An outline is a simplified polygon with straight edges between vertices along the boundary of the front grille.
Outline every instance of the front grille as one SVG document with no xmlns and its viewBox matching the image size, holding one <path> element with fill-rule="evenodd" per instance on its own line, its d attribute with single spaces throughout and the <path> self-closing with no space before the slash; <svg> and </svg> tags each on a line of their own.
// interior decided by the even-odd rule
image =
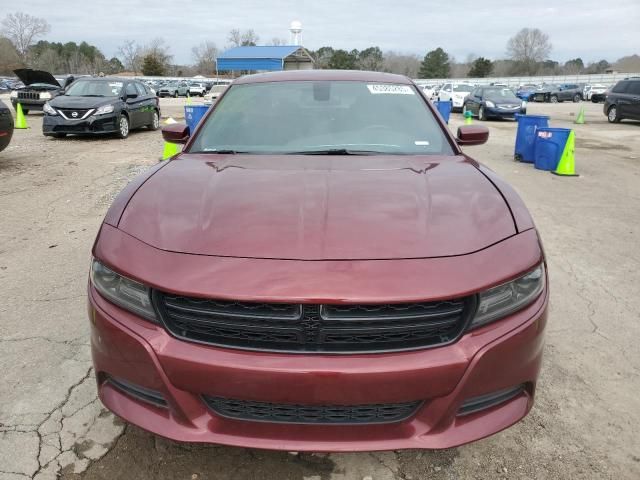
<svg viewBox="0 0 640 480">
<path fill-rule="evenodd" d="M 340 405 L 314 405 L 280 404 L 232 399 L 217 397 L 208 397 L 203 398 L 208 407 L 221 416 L 239 420 L 278 423 L 313 424 L 341 424 L 345 425 L 393 423 L 402 421 L 413 415 L 421 404 L 419 401 L 390 404 Z"/>
<path fill-rule="evenodd" d="M 82 119 L 86 115 L 89 110 L 90 109 L 61 109 L 63 108 L 57 110 L 64 115 L 63 116 L 69 119 L 75 120 L 78 119 Z"/>
<path fill-rule="evenodd" d="M 156 291 L 154 295 L 154 302 L 167 329 L 176 337 L 191 341 L 226 347 L 256 350 L 299 352 L 353 353 L 395 351 L 439 346 L 453 342 L 460 336 L 475 305 L 474 297 L 453 300 L 396 304 L 336 305 L 257 303 L 212 300 L 166 294 Z"/>
<path fill-rule="evenodd" d="M 19 91 L 18 94 L 18 99 L 20 99 L 39 100 L 40 96 L 39 92 L 23 91 Z"/>
</svg>

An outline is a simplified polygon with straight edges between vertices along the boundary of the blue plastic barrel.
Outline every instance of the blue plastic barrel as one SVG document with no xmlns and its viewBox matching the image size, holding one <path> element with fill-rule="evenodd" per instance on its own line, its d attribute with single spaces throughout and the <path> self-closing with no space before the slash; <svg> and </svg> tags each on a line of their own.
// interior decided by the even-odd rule
<svg viewBox="0 0 640 480">
<path fill-rule="evenodd" d="M 561 157 L 563 153 L 568 139 L 572 129 L 560 128 L 538 128 L 536 134 L 534 151 L 534 166 L 538 169 L 552 171 L 556 170 Z"/>
<path fill-rule="evenodd" d="M 447 125 L 448 124 L 450 116 L 452 109 L 452 101 L 434 101 L 433 104 L 436 108 Z"/>
<path fill-rule="evenodd" d="M 534 161 L 534 144 L 536 137 L 536 129 L 548 127 L 549 116 L 525 115 L 516 114 L 518 125 L 515 146 L 514 158 L 519 161 L 533 163 Z"/>
<path fill-rule="evenodd" d="M 187 125 L 189 126 L 190 132 L 194 132 L 195 129 L 199 122 L 206 113 L 210 105 L 186 105 L 185 108 L 185 120 Z"/>
</svg>

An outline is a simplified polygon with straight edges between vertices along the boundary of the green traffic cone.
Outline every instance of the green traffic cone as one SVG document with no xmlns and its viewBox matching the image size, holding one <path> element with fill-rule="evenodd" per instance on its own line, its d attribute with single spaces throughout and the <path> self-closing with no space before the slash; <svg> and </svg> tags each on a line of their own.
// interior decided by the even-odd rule
<svg viewBox="0 0 640 480">
<path fill-rule="evenodd" d="M 169 142 L 165 142 L 162 156 L 162 160 L 166 160 L 181 152 L 181 147 L 177 144 Z"/>
<path fill-rule="evenodd" d="M 575 124 L 584 124 L 585 122 L 585 111 L 584 106 L 585 105 L 581 106 L 579 113 L 575 121 Z"/>
<path fill-rule="evenodd" d="M 26 119 L 24 114 L 20 103 L 18 103 L 16 107 L 16 119 L 14 127 L 16 129 L 27 129 L 29 128 L 27 124 Z"/>
<path fill-rule="evenodd" d="M 575 173 L 575 160 L 574 156 L 575 146 L 575 134 L 572 130 L 568 138 L 560 160 L 555 171 L 552 171 L 553 174 L 561 176 L 567 176 L 575 177 L 580 176 Z"/>
</svg>

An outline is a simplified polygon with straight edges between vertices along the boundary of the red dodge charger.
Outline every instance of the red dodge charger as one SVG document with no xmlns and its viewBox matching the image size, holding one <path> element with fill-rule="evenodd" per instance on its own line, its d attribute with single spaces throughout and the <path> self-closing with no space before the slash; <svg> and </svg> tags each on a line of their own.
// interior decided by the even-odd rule
<svg viewBox="0 0 640 480">
<path fill-rule="evenodd" d="M 235 81 L 192 132 L 183 124 L 164 128 L 164 140 L 184 144 L 183 152 L 139 176 L 120 193 L 107 213 L 94 246 L 88 295 L 92 351 L 100 398 L 104 405 L 120 417 L 153 433 L 176 440 L 295 451 L 346 451 L 453 447 L 491 435 L 521 420 L 532 407 L 541 362 L 548 297 L 544 252 L 532 219 L 517 193 L 493 172 L 464 154 L 459 147 L 485 143 L 489 130 L 468 124 L 459 128 L 455 138 L 418 87 L 406 77 L 372 72 L 297 71 L 250 75 Z"/>
</svg>

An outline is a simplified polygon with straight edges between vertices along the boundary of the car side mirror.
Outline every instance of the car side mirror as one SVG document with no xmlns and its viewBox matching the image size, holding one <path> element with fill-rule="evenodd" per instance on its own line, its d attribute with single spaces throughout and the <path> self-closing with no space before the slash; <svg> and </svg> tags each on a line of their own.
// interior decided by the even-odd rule
<svg viewBox="0 0 640 480">
<path fill-rule="evenodd" d="M 459 127 L 457 131 L 456 141 L 458 145 L 467 146 L 480 145 L 486 143 L 489 137 L 489 131 L 487 127 L 474 125 L 465 125 Z"/>
<path fill-rule="evenodd" d="M 190 128 L 185 124 L 177 123 L 163 127 L 162 132 L 163 139 L 167 142 L 171 143 L 180 144 L 185 144 L 190 137 Z"/>
</svg>

